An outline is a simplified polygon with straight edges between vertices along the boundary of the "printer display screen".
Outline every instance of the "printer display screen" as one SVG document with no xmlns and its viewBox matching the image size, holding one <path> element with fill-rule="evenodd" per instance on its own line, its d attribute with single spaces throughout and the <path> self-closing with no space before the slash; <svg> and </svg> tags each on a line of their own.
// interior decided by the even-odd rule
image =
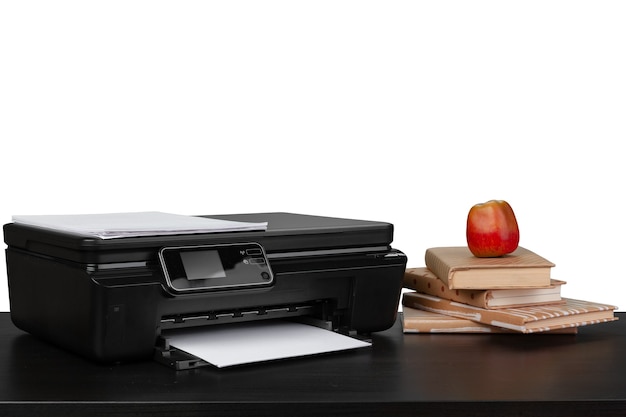
<svg viewBox="0 0 626 417">
<path fill-rule="evenodd" d="M 211 278 L 226 278 L 226 274 L 217 250 L 204 250 L 200 251 L 193 251 L 181 252 L 180 255 L 187 279 L 191 280 Z"/>
<path fill-rule="evenodd" d="M 165 247 L 160 250 L 159 257 L 167 287 L 177 293 L 229 289 L 254 286 L 265 286 L 273 284 L 273 275 L 263 248 L 257 243 L 240 243 L 235 244 Z"/>
</svg>

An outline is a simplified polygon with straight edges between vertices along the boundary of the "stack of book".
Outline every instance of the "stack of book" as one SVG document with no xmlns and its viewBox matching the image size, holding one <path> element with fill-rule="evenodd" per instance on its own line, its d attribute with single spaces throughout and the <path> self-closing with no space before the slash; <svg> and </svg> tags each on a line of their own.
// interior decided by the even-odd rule
<svg viewBox="0 0 626 417">
<path fill-rule="evenodd" d="M 520 247 L 511 254 L 496 258 L 477 258 L 466 247 L 439 247 L 426 249 L 425 258 L 426 267 L 406 269 L 403 287 L 414 291 L 405 292 L 402 299 L 404 333 L 577 333 L 577 327 L 617 320 L 614 314 L 615 306 L 600 303 L 561 297 L 561 289 L 566 282 L 550 278 L 554 264 L 530 250 Z"/>
</svg>

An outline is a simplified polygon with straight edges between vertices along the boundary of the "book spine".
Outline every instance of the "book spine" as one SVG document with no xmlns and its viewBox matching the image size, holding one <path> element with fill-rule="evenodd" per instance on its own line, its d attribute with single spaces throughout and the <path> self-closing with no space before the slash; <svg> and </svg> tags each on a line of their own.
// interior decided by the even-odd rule
<svg viewBox="0 0 626 417">
<path fill-rule="evenodd" d="M 407 317 L 405 315 L 403 319 L 403 329 L 404 333 L 513 333 L 513 331 L 498 327 L 492 326 L 466 319 L 462 319 L 450 316 L 440 315 L 436 317 L 425 316 Z"/>
<path fill-rule="evenodd" d="M 441 280 L 431 271 L 426 268 L 412 268 L 406 270 L 404 278 L 404 287 L 423 293 L 483 308 L 488 308 L 488 303 L 489 291 L 483 290 L 457 290 L 449 289 L 445 283 Z"/>
<path fill-rule="evenodd" d="M 468 320 L 459 319 L 462 323 L 442 321 L 438 320 L 429 321 L 425 321 L 414 319 L 407 319 L 404 323 L 404 333 L 510 333 L 512 332 L 502 328 L 499 328 Z"/>
<path fill-rule="evenodd" d="M 509 314 L 502 310 L 488 310 L 478 307 L 463 304 L 441 298 L 418 293 L 405 293 L 403 296 L 403 305 L 414 308 L 424 309 L 424 310 L 460 318 L 468 319 L 489 325 L 494 325 L 521 332 L 525 331 L 524 327 L 525 323 L 523 317 Z"/>
<path fill-rule="evenodd" d="M 427 249 L 425 253 L 425 262 L 426 268 L 432 272 L 435 276 L 445 283 L 448 288 L 452 288 L 451 275 L 450 273 L 451 267 L 447 264 L 430 249 Z"/>
</svg>

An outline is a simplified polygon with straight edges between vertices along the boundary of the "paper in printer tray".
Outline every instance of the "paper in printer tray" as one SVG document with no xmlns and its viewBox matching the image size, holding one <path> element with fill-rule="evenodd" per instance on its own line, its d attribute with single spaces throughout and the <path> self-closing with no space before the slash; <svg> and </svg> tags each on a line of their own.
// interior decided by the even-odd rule
<svg viewBox="0 0 626 417">
<path fill-rule="evenodd" d="M 335 331 L 346 333 L 370 333 L 388 329 L 395 321 L 406 263 L 405 254 L 391 247 L 394 226 L 389 223 L 284 213 L 255 213 L 251 214 L 205 216 L 227 220 L 269 223 L 266 230 L 201 234 L 133 237 L 114 239 L 99 239 L 12 223 L 4 225 L 12 321 L 21 329 L 50 342 L 91 359 L 107 362 L 121 362 L 152 357 L 158 343 L 169 332 L 180 328 L 259 320 L 278 317 L 297 317 L 322 323 Z M 251 256 L 266 262 L 259 271 L 269 271 L 271 276 L 266 282 L 258 277 L 250 281 L 228 271 L 228 278 L 220 277 L 220 270 L 215 278 L 183 281 L 175 276 L 176 262 L 164 261 L 163 252 L 192 259 L 197 257 L 195 251 L 203 251 L 208 255 L 217 247 L 234 254 L 238 244 L 261 249 L 262 256 L 243 254 L 238 264 L 250 268 Z M 169 280 L 165 272 L 173 272 Z M 227 286 L 219 282 L 227 279 Z"/>
</svg>

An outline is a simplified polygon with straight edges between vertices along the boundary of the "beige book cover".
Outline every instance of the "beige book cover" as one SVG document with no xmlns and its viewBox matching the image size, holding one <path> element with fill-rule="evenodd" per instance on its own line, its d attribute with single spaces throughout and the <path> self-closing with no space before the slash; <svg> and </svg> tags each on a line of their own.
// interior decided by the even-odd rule
<svg viewBox="0 0 626 417">
<path fill-rule="evenodd" d="M 431 271 L 425 267 L 410 268 L 405 271 L 403 286 L 419 292 L 487 309 L 494 309 L 559 303 L 563 303 L 561 296 L 561 288 L 565 283 L 564 281 L 552 279 L 550 287 L 478 290 L 460 289 L 452 290 Z"/>
<path fill-rule="evenodd" d="M 587 301 L 564 298 L 565 304 L 550 305 L 496 310 L 488 310 L 416 292 L 403 293 L 402 302 L 404 306 L 421 309 L 433 312 L 471 320 L 524 333 L 542 332 L 571 327 L 577 327 L 613 321 L 618 319 L 614 314 L 615 306 Z"/>
<path fill-rule="evenodd" d="M 549 287 L 551 283 L 551 268 L 555 266 L 552 262 L 527 249 L 520 247 L 510 254 L 492 258 L 480 258 L 473 255 L 467 247 L 437 247 L 427 249 L 425 255 L 425 266 L 447 285 L 451 289 L 492 289 L 542 287 Z"/>
<path fill-rule="evenodd" d="M 499 327 L 489 325 L 467 319 L 455 317 L 414 308 L 403 306 L 402 317 L 403 333 L 459 333 L 482 334 L 498 334 L 502 333 L 515 334 L 519 334 L 519 332 Z M 546 332 L 535 333 L 537 334 L 577 334 L 577 328 L 573 327 Z"/>
</svg>

